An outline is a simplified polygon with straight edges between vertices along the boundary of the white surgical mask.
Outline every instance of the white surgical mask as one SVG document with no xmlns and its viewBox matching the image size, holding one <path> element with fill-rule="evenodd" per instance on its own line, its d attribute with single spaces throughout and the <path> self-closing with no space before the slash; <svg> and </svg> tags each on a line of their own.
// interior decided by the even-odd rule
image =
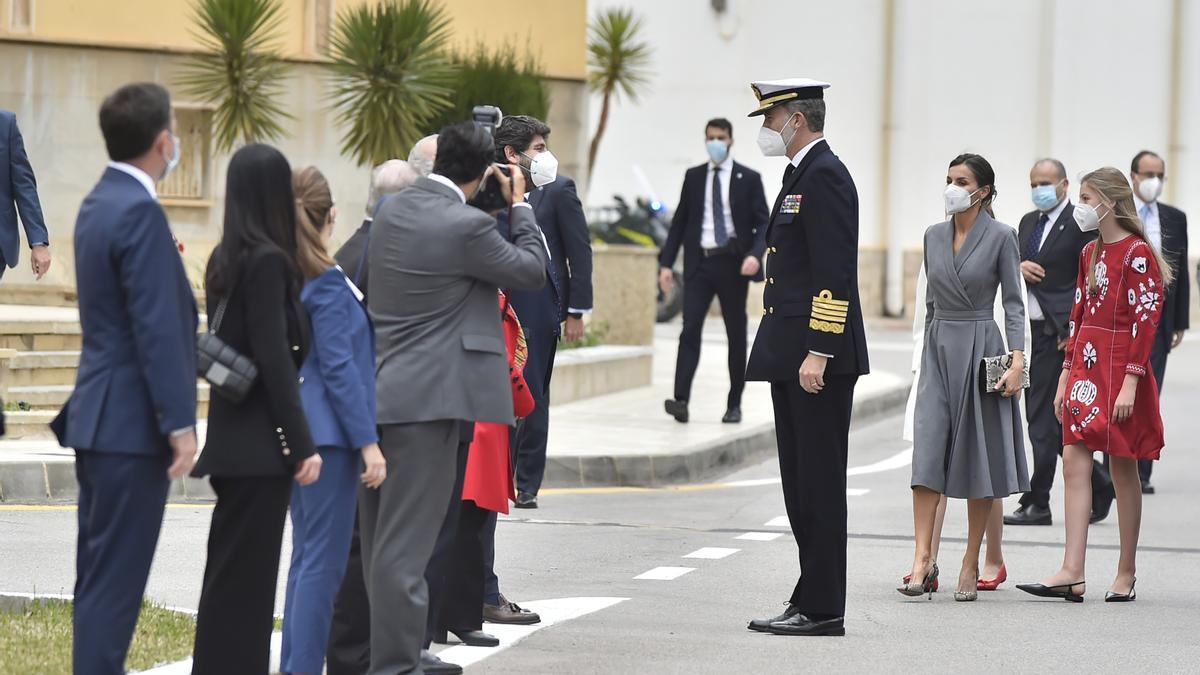
<svg viewBox="0 0 1200 675">
<path fill-rule="evenodd" d="M 169 175 L 173 172 L 180 162 L 181 156 L 181 141 L 174 133 L 170 134 L 174 150 L 172 156 L 163 158 L 168 162 L 159 181 L 165 181 Z"/>
<path fill-rule="evenodd" d="M 539 188 L 554 182 L 557 176 L 557 171 L 559 163 L 557 159 L 550 151 L 546 150 L 532 157 L 524 153 L 520 153 L 530 160 L 529 172 L 532 181 L 535 187 Z"/>
<path fill-rule="evenodd" d="M 1162 180 L 1156 177 L 1148 179 L 1143 179 L 1139 182 L 1138 189 L 1138 193 L 1144 203 L 1152 203 L 1156 201 L 1162 193 L 1163 185 Z"/>
<path fill-rule="evenodd" d="M 1100 216 L 1097 209 L 1087 204 L 1076 204 L 1073 211 L 1073 216 L 1080 230 L 1085 233 L 1095 231 L 1099 228 Z"/>
<path fill-rule="evenodd" d="M 951 215 L 959 213 L 970 209 L 973 205 L 972 197 L 983 188 L 981 188 L 969 193 L 963 187 L 953 184 L 949 184 L 944 191 L 945 212 Z"/>
<path fill-rule="evenodd" d="M 786 156 L 787 148 L 797 131 L 794 128 L 790 137 L 785 140 L 781 131 L 777 131 L 766 126 L 760 128 L 758 135 L 757 143 L 763 155 L 768 157 L 777 156 Z M 787 128 L 794 114 L 785 121 L 783 128 Z"/>
</svg>

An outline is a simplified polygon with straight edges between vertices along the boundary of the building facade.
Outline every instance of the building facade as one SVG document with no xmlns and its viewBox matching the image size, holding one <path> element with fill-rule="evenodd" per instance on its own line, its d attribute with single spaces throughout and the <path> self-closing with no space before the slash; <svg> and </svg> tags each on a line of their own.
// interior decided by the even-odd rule
<svg viewBox="0 0 1200 675">
<path fill-rule="evenodd" d="M 96 116 L 103 98 L 124 83 L 154 80 L 173 90 L 187 56 L 198 51 L 188 0 L 0 0 L 0 107 L 16 113 L 37 178 L 54 256 L 52 270 L 39 287 L 73 288 L 72 226 L 80 204 L 103 170 L 107 159 Z M 579 171 L 585 147 L 586 85 L 586 0 L 525 0 L 518 15 L 486 0 L 439 0 L 449 13 L 453 49 L 466 50 L 478 43 L 510 43 L 539 60 L 550 88 L 554 148 L 566 172 Z M 361 222 L 371 171 L 340 155 L 341 133 L 329 108 L 328 81 L 322 62 L 337 12 L 374 0 L 282 0 L 284 18 L 278 44 L 291 69 L 283 107 L 294 115 L 278 145 L 294 166 L 316 165 L 329 177 L 341 214 L 334 238 L 347 237 Z M 175 234 L 183 243 L 185 260 L 192 282 L 199 290 L 206 257 L 219 237 L 223 210 L 224 171 L 229 155 L 214 150 L 211 109 L 177 94 L 174 98 L 184 154 L 180 167 L 159 190 Z M 7 272 L 0 296 L 33 283 L 27 266 Z"/>
</svg>

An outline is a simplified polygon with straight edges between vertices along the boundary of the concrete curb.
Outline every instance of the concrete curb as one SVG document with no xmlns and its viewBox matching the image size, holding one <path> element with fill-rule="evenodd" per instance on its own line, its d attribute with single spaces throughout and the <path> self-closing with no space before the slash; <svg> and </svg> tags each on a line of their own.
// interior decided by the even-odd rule
<svg viewBox="0 0 1200 675">
<path fill-rule="evenodd" d="M 728 473 L 772 457 L 776 449 L 775 427 L 773 423 L 763 423 L 744 430 L 734 435 L 686 448 L 671 454 L 611 456 L 548 457 L 543 486 L 551 488 L 608 487 L 618 486 L 646 487 L 695 483 Z M 904 409 L 912 384 L 902 384 L 856 402 L 852 428 L 858 428 Z"/>
<path fill-rule="evenodd" d="M 610 456 L 548 457 L 544 485 L 549 488 L 634 486 L 643 487 L 694 483 L 720 476 L 771 457 L 776 447 L 774 423 L 764 423 L 743 430 L 727 437 L 681 449 L 673 454 Z M 73 461 L 69 458 L 58 457 L 50 461 L 0 462 L 0 503 L 44 504 L 49 503 L 71 503 L 78 498 L 78 490 Z M 852 428 L 857 428 L 904 409 L 911 384 L 896 386 L 856 403 Z M 216 497 L 206 479 L 185 478 L 171 484 L 170 501 L 212 501 Z"/>
</svg>

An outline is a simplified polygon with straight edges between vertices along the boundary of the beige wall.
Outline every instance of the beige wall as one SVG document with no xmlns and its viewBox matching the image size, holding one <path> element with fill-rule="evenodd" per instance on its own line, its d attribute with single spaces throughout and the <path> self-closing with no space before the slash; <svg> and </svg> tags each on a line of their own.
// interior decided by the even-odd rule
<svg viewBox="0 0 1200 675">
<path fill-rule="evenodd" d="M 190 51 L 199 48 L 192 27 L 192 0 L 0 0 L 0 38 L 166 50 Z M 440 0 L 451 22 L 451 47 L 459 50 L 485 39 L 488 43 L 511 42 L 540 60 L 548 77 L 582 79 L 586 73 L 586 0 L 521 0 L 518 11 L 511 11 L 513 5 L 487 0 Z M 282 0 L 283 19 L 278 46 L 288 58 L 316 58 L 312 33 L 320 23 L 315 20 L 317 12 L 336 12 L 370 3 L 376 0 Z M 33 9 L 33 26 L 27 31 L 10 25 L 12 3 L 29 3 Z"/>
<path fill-rule="evenodd" d="M 15 111 L 37 179 L 55 261 L 44 285 L 73 286 L 72 229 L 80 203 L 102 172 L 107 160 L 96 116 L 103 97 L 125 83 L 149 79 L 171 86 L 185 57 L 177 54 L 0 41 L 0 108 Z M 340 154 L 340 131 L 326 107 L 326 76 L 316 63 L 296 63 L 282 106 L 295 114 L 295 120 L 286 124 L 286 137 L 277 144 L 294 166 L 314 164 L 328 176 L 340 211 L 334 239 L 344 240 L 362 221 L 370 170 L 359 168 Z M 207 256 L 220 233 L 227 155 L 214 156 L 210 205 L 205 207 L 166 207 L 173 231 L 185 244 L 184 256 L 193 284 L 198 286 Z M 554 146 L 563 163 L 564 173 L 580 165 L 584 145 L 580 127 L 571 124 L 571 112 L 586 108 L 586 91 L 580 82 L 551 80 L 552 105 L 550 119 L 555 125 Z M 27 267 L 22 266 L 5 274 L 5 284 L 24 284 L 33 282 Z"/>
</svg>

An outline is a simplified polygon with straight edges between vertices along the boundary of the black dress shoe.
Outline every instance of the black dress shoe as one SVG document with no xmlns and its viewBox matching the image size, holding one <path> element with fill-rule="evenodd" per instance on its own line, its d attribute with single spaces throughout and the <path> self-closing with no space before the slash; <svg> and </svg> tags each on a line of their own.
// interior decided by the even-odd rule
<svg viewBox="0 0 1200 675">
<path fill-rule="evenodd" d="M 449 644 L 448 637 L 448 633 L 454 634 L 464 645 L 476 647 L 497 647 L 500 643 L 499 639 L 492 635 L 479 630 L 462 630 L 448 629 L 435 634 L 433 641 L 439 644 Z"/>
<path fill-rule="evenodd" d="M 461 666 L 441 660 L 439 657 L 426 650 L 422 650 L 420 656 L 420 666 L 422 671 L 428 675 L 459 675 L 464 672 Z"/>
<path fill-rule="evenodd" d="M 771 623 L 767 631 L 775 635 L 794 636 L 845 636 L 844 617 L 836 617 L 819 620 L 813 620 L 802 614 L 797 614 L 789 619 Z"/>
<path fill-rule="evenodd" d="M 1074 587 L 1084 585 L 1086 581 L 1050 586 L 1046 586 L 1040 583 L 1030 584 L 1017 584 L 1015 588 L 1038 597 L 1062 599 L 1076 603 L 1082 603 L 1084 599 L 1083 596 L 1074 592 Z"/>
<path fill-rule="evenodd" d="M 1052 520 L 1051 511 L 1046 507 L 1042 507 L 1035 505 L 1023 505 L 1012 514 L 1004 516 L 1003 521 L 1005 525 L 1043 525 L 1047 526 L 1052 524 Z"/>
<path fill-rule="evenodd" d="M 1141 481 L 1141 491 L 1143 495 L 1150 495 L 1155 494 L 1156 491 L 1154 486 L 1150 482 L 1148 479 Z"/>
<path fill-rule="evenodd" d="M 675 418 L 679 423 L 687 423 L 689 419 L 688 402 L 674 399 L 669 399 L 664 402 L 664 408 L 667 413 Z"/>
<path fill-rule="evenodd" d="M 722 422 L 728 424 L 737 424 L 742 422 L 742 412 L 740 407 L 731 407 L 726 412 L 722 419 Z"/>
<path fill-rule="evenodd" d="M 1088 521 L 1094 524 L 1107 518 L 1112 507 L 1112 500 L 1115 500 L 1117 495 L 1111 483 L 1092 495 L 1092 518 Z"/>
<path fill-rule="evenodd" d="M 525 492 L 520 492 L 514 506 L 521 509 L 538 509 L 538 500 L 536 495 Z"/>
<path fill-rule="evenodd" d="M 795 616 L 800 612 L 799 608 L 790 603 L 787 603 L 784 612 L 780 615 L 771 618 L 755 619 L 748 624 L 748 629 L 760 632 L 769 632 L 770 624 L 787 620 Z"/>
</svg>

